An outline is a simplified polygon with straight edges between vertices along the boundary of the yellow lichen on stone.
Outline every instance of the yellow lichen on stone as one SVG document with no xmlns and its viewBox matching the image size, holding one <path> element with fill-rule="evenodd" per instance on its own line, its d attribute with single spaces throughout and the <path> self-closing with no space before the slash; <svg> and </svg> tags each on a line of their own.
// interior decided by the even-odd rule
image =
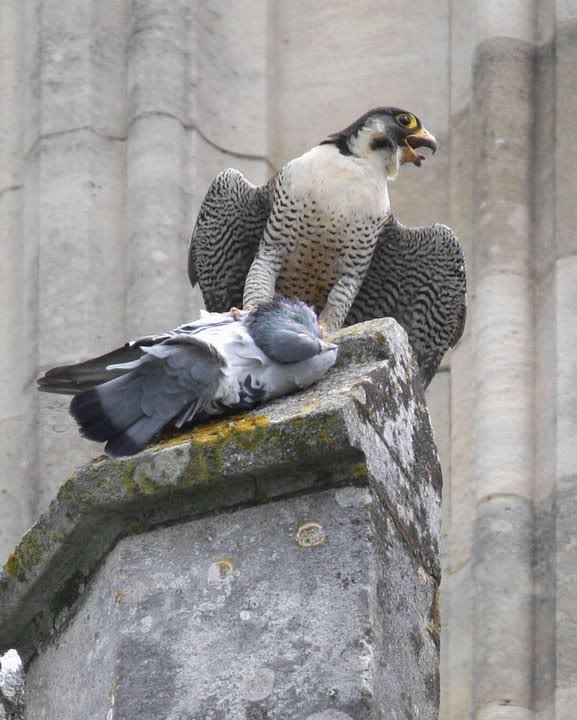
<svg viewBox="0 0 577 720">
<path fill-rule="evenodd" d="M 196 446 L 214 446 L 226 440 L 231 440 L 244 449 L 253 449 L 266 438 L 266 430 L 270 422 L 268 417 L 263 415 L 254 416 L 244 415 L 237 415 L 220 420 L 206 423 L 196 426 L 188 432 L 160 442 L 158 447 L 167 448 L 189 441 Z"/>
<path fill-rule="evenodd" d="M 439 592 L 437 589 L 434 594 L 431 610 L 431 619 L 428 625 L 427 629 L 433 640 L 436 644 L 440 641 L 441 629 L 441 622 L 440 603 Z"/>
<path fill-rule="evenodd" d="M 327 539 L 326 532 L 320 523 L 315 521 L 309 521 L 300 525 L 297 531 L 296 536 L 297 543 L 302 547 L 317 547 L 325 543 Z"/>
<path fill-rule="evenodd" d="M 307 413 L 315 410 L 319 408 L 321 404 L 317 401 L 312 401 L 314 402 L 307 403 L 302 406 L 302 410 Z"/>
<path fill-rule="evenodd" d="M 226 577 L 234 572 L 236 568 L 236 561 L 232 558 L 224 558 L 215 562 L 218 566 L 219 573 L 222 578 Z"/>
<path fill-rule="evenodd" d="M 190 438 L 195 445 L 210 446 L 229 440 L 233 441 L 236 445 L 244 449 L 255 449 L 266 437 L 266 432 L 270 422 L 268 417 L 263 415 L 253 416 L 240 415 L 227 418 L 221 421 L 209 423 L 195 427 L 190 434 Z"/>
<path fill-rule="evenodd" d="M 356 480 L 360 480 L 366 478 L 368 474 L 368 470 L 366 465 L 363 461 L 358 463 L 355 463 L 350 466 L 350 475 L 351 479 Z"/>
<path fill-rule="evenodd" d="M 266 440 L 270 422 L 268 417 L 263 415 L 255 416 L 233 416 L 222 420 L 201 425 L 194 428 L 185 437 L 191 442 L 191 457 L 186 471 L 181 478 L 181 484 L 189 485 L 207 481 L 211 477 L 219 476 L 222 471 L 227 443 L 231 443 L 244 450 L 253 451 Z"/>
<path fill-rule="evenodd" d="M 9 557 L 6 563 L 5 568 L 8 575 L 13 577 L 17 576 L 20 572 L 20 563 L 15 553 L 12 553 Z"/>
</svg>

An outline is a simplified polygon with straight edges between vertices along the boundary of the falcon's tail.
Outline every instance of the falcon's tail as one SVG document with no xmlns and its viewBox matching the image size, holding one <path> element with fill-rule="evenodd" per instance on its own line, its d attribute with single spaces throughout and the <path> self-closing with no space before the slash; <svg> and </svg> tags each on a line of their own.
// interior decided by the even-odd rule
<svg viewBox="0 0 577 720">
<path fill-rule="evenodd" d="M 80 392 L 71 401 L 70 412 L 79 425 L 81 434 L 88 439 L 98 442 L 106 442 L 105 451 L 111 457 L 130 456 L 142 450 L 146 444 L 169 421 L 165 416 L 147 415 L 142 408 L 142 397 L 145 378 L 142 374 L 133 371 L 91 389 Z"/>
</svg>

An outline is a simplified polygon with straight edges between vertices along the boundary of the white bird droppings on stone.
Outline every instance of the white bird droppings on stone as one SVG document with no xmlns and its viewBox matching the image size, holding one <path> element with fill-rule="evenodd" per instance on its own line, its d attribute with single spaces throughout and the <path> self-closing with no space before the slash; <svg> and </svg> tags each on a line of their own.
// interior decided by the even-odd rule
<svg viewBox="0 0 577 720">
<path fill-rule="evenodd" d="M 148 633 L 152 627 L 153 621 L 151 616 L 145 616 L 140 622 L 140 628 L 143 633 Z"/>
<path fill-rule="evenodd" d="M 260 668 L 249 673 L 241 680 L 240 687 L 240 693 L 242 698 L 252 701 L 258 701 L 263 700 L 271 694 L 273 689 L 275 674 L 270 668 Z"/>
<path fill-rule="evenodd" d="M 0 657 L 0 668 L 2 672 L 17 672 L 23 670 L 23 665 L 19 655 L 17 651 L 13 649 L 9 649 L 4 655 Z"/>
<path fill-rule="evenodd" d="M 251 614 L 249 611 L 243 610 L 239 613 L 240 620 L 246 621 L 250 620 L 251 616 Z"/>
</svg>

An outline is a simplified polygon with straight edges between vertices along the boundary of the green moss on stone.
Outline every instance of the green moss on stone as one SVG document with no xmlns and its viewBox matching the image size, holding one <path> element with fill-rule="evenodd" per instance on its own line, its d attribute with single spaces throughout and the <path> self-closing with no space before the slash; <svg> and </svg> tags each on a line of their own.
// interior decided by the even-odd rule
<svg viewBox="0 0 577 720">
<path fill-rule="evenodd" d="M 44 550 L 42 545 L 38 539 L 32 534 L 24 536 L 24 537 L 16 549 L 16 553 L 21 566 L 26 570 L 30 570 L 34 566 L 39 563 L 42 558 Z"/>
<path fill-rule="evenodd" d="M 136 466 L 136 461 L 132 460 L 127 460 L 124 465 L 122 479 L 124 485 L 129 496 L 132 496 L 140 494 L 140 490 L 134 478 Z"/>
<path fill-rule="evenodd" d="M 157 491 L 159 487 L 159 484 L 147 475 L 143 474 L 144 475 L 139 476 L 138 482 L 140 489 L 143 494 L 151 494 Z"/>
<path fill-rule="evenodd" d="M 131 518 L 128 522 L 126 528 L 126 533 L 130 536 L 140 534 L 144 532 L 145 528 L 144 524 L 140 519 L 136 518 Z"/>
</svg>

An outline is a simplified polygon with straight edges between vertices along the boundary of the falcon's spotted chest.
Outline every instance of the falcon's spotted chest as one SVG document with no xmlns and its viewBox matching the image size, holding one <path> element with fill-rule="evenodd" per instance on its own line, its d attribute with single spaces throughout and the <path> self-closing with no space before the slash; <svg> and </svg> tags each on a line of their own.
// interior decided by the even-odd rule
<svg viewBox="0 0 577 720">
<path fill-rule="evenodd" d="M 276 283 L 276 290 L 286 296 L 295 296 L 316 307 L 319 313 L 326 305 L 328 297 L 338 278 L 346 274 L 365 273 L 385 218 L 389 211 L 389 201 L 386 181 L 379 169 L 353 162 L 341 154 L 334 145 L 321 145 L 288 164 L 280 173 L 276 184 L 273 205 L 281 222 L 271 223 L 270 233 L 274 235 L 275 241 L 285 243 L 286 253 Z M 342 191 L 344 186 L 350 188 L 344 199 Z M 293 225 L 289 218 L 297 219 Z"/>
</svg>

